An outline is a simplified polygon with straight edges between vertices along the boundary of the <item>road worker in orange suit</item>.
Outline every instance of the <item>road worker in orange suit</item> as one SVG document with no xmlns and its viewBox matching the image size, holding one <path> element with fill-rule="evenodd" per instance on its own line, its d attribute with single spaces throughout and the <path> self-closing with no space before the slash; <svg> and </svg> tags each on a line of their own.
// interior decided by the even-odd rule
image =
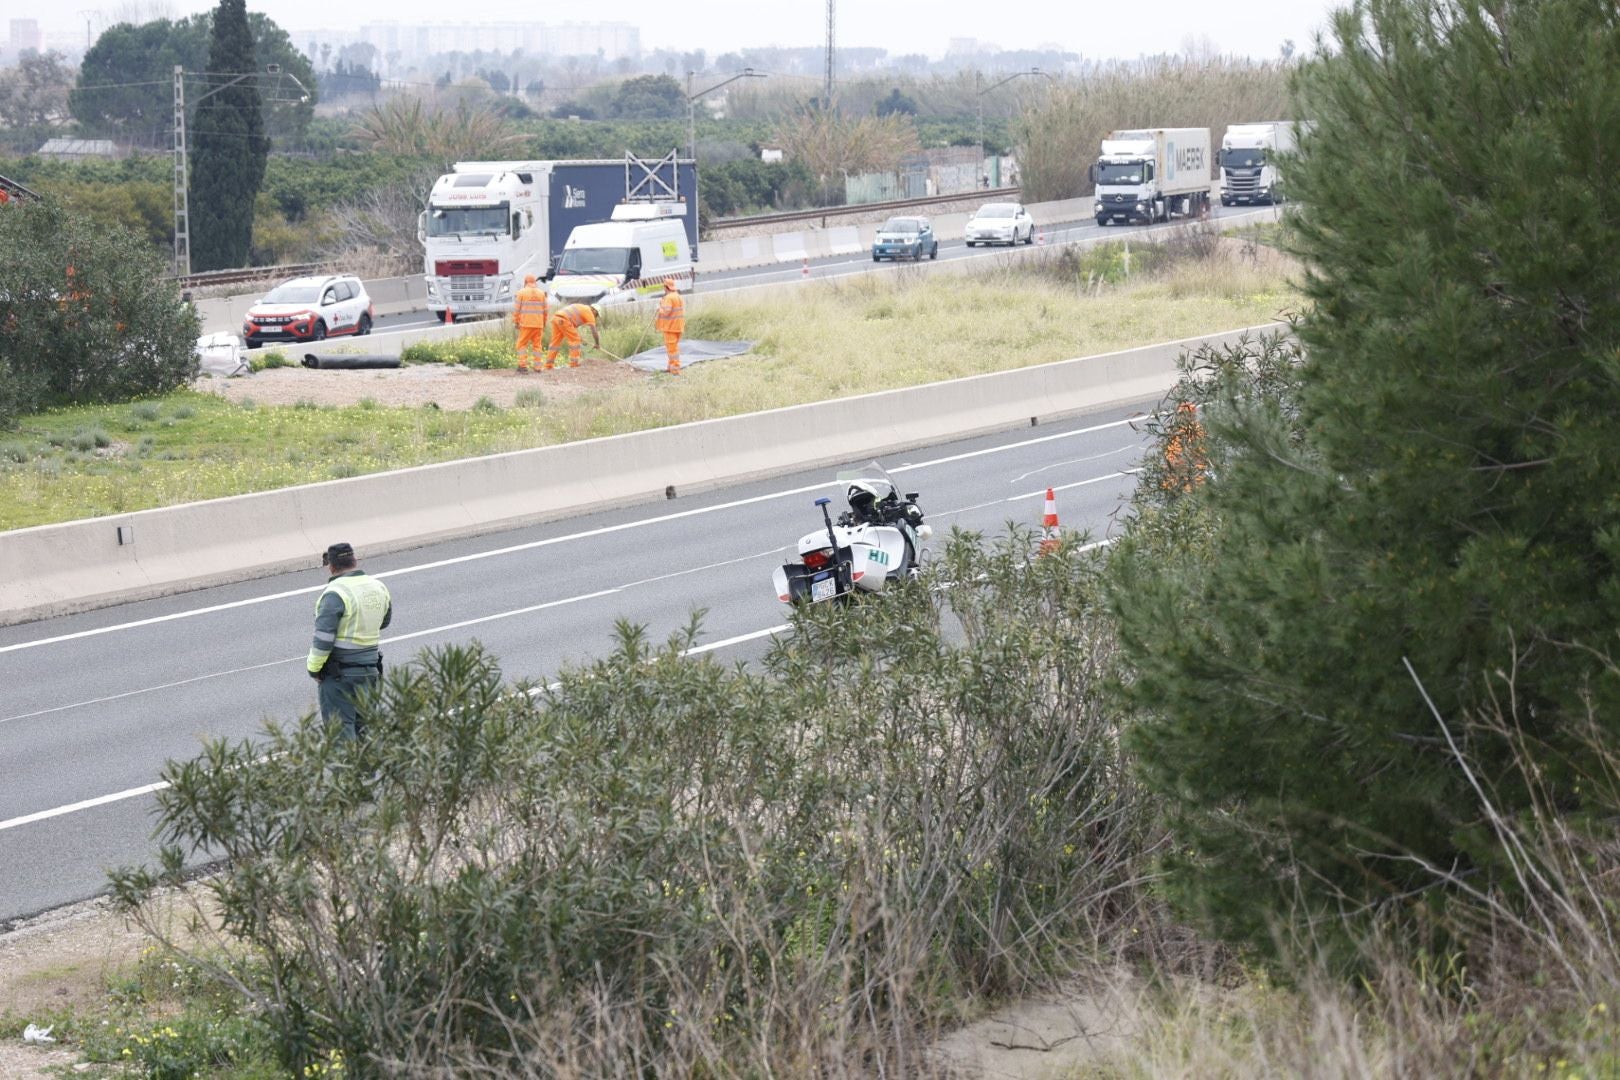
<svg viewBox="0 0 1620 1080">
<path fill-rule="evenodd" d="M 550 345 L 545 360 L 545 370 L 552 370 L 561 347 L 565 342 L 569 347 L 569 367 L 580 367 L 581 345 L 580 326 L 589 327 L 595 349 L 601 349 L 600 335 L 597 328 L 601 313 L 595 305 L 576 303 L 559 309 L 550 316 Z"/>
<path fill-rule="evenodd" d="M 678 376 L 681 372 L 679 345 L 685 327 L 684 302 L 675 279 L 671 277 L 664 280 L 664 294 L 655 318 L 655 329 L 663 334 L 667 357 L 667 373 Z"/>
<path fill-rule="evenodd" d="M 532 369 L 538 371 L 540 367 L 542 348 L 542 337 L 548 316 L 548 301 L 546 292 L 538 286 L 536 275 L 525 276 L 524 286 L 516 295 L 513 313 L 514 322 L 518 330 L 516 350 L 518 372 L 525 373 Z"/>
</svg>

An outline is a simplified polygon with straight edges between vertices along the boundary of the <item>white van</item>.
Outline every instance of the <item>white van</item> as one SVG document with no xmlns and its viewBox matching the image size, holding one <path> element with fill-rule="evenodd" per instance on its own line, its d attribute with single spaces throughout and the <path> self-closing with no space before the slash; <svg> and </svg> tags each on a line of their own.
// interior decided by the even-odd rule
<svg viewBox="0 0 1620 1080">
<path fill-rule="evenodd" d="M 615 208 L 612 221 L 575 226 L 548 276 L 548 290 L 553 306 L 574 302 L 616 304 L 661 297 L 665 278 L 675 278 L 682 292 L 692 291 L 695 270 L 685 224 L 679 216 L 685 208 L 678 204 L 647 204 L 627 203 Z"/>
</svg>

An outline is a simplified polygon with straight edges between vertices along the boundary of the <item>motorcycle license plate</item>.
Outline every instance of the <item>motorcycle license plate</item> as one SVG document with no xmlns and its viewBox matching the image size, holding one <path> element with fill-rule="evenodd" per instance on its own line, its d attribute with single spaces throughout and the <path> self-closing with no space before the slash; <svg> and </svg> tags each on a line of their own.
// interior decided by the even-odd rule
<svg viewBox="0 0 1620 1080">
<path fill-rule="evenodd" d="M 824 578 L 812 582 L 811 591 L 811 602 L 818 602 L 835 597 L 837 584 L 836 577 L 830 575 Z"/>
</svg>

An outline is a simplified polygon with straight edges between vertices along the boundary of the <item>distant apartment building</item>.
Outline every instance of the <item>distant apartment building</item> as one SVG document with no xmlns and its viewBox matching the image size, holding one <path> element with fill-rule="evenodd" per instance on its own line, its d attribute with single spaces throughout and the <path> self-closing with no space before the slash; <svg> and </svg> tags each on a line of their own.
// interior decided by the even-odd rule
<svg viewBox="0 0 1620 1080">
<path fill-rule="evenodd" d="M 641 58 L 640 28 L 624 23 L 577 23 L 554 26 L 537 23 L 495 23 L 417 24 L 377 23 L 360 26 L 357 39 L 374 45 L 384 56 L 395 53 L 406 62 L 436 54 L 454 52 L 490 52 L 508 54 L 517 49 L 530 56 L 596 56 L 608 61 Z"/>
<path fill-rule="evenodd" d="M 20 54 L 26 51 L 42 51 L 44 39 L 37 19 L 11 19 L 9 23 L 9 51 L 14 54 Z"/>
</svg>

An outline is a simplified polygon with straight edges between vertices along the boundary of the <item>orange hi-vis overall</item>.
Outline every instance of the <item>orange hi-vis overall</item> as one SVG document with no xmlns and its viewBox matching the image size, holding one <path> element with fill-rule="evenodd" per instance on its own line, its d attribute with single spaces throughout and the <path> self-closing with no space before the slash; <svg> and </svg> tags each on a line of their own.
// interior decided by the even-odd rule
<svg viewBox="0 0 1620 1080">
<path fill-rule="evenodd" d="M 663 334 L 667 356 L 667 373 L 674 375 L 680 374 L 681 366 L 679 354 L 679 345 L 685 327 L 684 299 L 678 291 L 668 290 L 664 295 L 655 317 L 655 329 Z"/>
<path fill-rule="evenodd" d="M 518 330 L 516 353 L 518 371 L 528 371 L 532 367 L 538 371 L 540 364 L 543 335 L 548 316 L 548 301 L 546 292 L 538 286 L 531 285 L 523 287 L 516 295 L 513 317 Z"/>
<path fill-rule="evenodd" d="M 569 351 L 569 367 L 580 367 L 581 339 L 579 328 L 584 325 L 593 325 L 597 322 L 595 313 L 589 304 L 572 304 L 558 310 L 550 316 L 550 346 L 545 359 L 545 369 L 551 369 L 563 343 L 567 344 Z"/>
</svg>

